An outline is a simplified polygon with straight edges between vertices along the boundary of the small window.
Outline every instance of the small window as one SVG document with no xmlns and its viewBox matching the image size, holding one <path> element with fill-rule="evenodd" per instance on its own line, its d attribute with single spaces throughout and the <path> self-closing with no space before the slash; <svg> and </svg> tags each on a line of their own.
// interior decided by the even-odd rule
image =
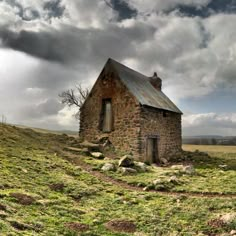
<svg viewBox="0 0 236 236">
<path fill-rule="evenodd" d="M 102 109 L 101 114 L 100 127 L 103 132 L 111 132 L 112 130 L 113 123 L 112 110 L 112 104 L 111 99 L 103 99 L 102 102 Z"/>
<path fill-rule="evenodd" d="M 167 112 L 165 111 L 163 111 L 163 117 L 167 117 Z"/>
</svg>

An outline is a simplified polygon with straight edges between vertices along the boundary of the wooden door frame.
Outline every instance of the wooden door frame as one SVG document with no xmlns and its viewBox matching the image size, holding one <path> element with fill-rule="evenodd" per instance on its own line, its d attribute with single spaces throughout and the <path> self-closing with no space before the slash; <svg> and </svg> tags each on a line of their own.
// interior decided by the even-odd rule
<svg viewBox="0 0 236 236">
<path fill-rule="evenodd" d="M 152 158 L 152 163 L 158 164 L 159 162 L 159 144 L 160 136 L 157 134 L 149 134 L 151 135 L 146 135 L 146 157 L 147 159 L 148 153 L 148 141 L 149 139 L 153 139 L 156 140 L 157 153 L 155 159 L 155 163 Z"/>
</svg>

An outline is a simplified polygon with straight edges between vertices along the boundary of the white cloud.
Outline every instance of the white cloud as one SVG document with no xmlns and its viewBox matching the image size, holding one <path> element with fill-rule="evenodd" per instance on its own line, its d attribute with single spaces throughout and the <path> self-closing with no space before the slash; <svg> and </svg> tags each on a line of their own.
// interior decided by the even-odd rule
<svg viewBox="0 0 236 236">
<path fill-rule="evenodd" d="M 183 127 L 184 135 L 197 135 L 212 134 L 231 135 L 235 135 L 236 129 L 236 113 L 204 113 L 200 114 L 192 114 L 184 115 L 183 118 Z"/>
<path fill-rule="evenodd" d="M 25 89 L 25 93 L 28 95 L 37 96 L 41 96 L 42 94 L 45 90 L 45 89 L 35 87 L 33 88 L 27 88 Z"/>
<path fill-rule="evenodd" d="M 58 124 L 67 129 L 73 129 L 75 127 L 79 127 L 79 122 L 80 121 L 76 120 L 75 116 L 78 111 L 78 108 L 74 107 L 64 107 L 63 109 L 58 112 L 57 116 L 57 120 Z"/>
<path fill-rule="evenodd" d="M 115 17 L 115 12 L 105 4 L 105 1 L 101 0 L 91 0 L 87 1 L 81 0 L 63 0 L 63 3 L 66 7 L 68 16 L 69 23 L 80 28 L 86 29 L 91 28 L 104 28 L 104 26 L 107 26 L 110 21 Z"/>
</svg>

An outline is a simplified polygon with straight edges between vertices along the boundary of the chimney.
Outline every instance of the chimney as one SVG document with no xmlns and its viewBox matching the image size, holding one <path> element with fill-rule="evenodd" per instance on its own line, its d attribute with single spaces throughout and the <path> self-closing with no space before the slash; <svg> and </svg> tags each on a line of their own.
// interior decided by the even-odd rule
<svg viewBox="0 0 236 236">
<path fill-rule="evenodd" d="M 159 77 L 155 71 L 154 74 L 151 78 L 150 76 L 149 79 L 150 83 L 154 86 L 153 87 L 159 91 L 161 91 L 162 87 L 162 81 Z"/>
</svg>

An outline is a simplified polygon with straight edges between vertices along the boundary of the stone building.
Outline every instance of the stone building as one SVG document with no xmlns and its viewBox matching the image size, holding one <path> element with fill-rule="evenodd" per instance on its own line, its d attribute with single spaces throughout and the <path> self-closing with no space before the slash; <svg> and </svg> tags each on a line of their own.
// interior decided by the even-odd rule
<svg viewBox="0 0 236 236">
<path fill-rule="evenodd" d="M 153 163 L 159 163 L 161 158 L 168 158 L 169 156 L 181 151 L 181 117 L 182 113 L 168 97 L 161 91 L 162 81 L 155 72 L 153 77 L 148 77 L 129 68 L 109 58 L 105 65 L 86 100 L 81 108 L 80 125 L 80 135 L 82 139 L 93 142 L 103 135 L 107 135 L 110 141 L 114 146 L 118 150 L 125 153 L 132 153 L 137 160 Z"/>
</svg>

